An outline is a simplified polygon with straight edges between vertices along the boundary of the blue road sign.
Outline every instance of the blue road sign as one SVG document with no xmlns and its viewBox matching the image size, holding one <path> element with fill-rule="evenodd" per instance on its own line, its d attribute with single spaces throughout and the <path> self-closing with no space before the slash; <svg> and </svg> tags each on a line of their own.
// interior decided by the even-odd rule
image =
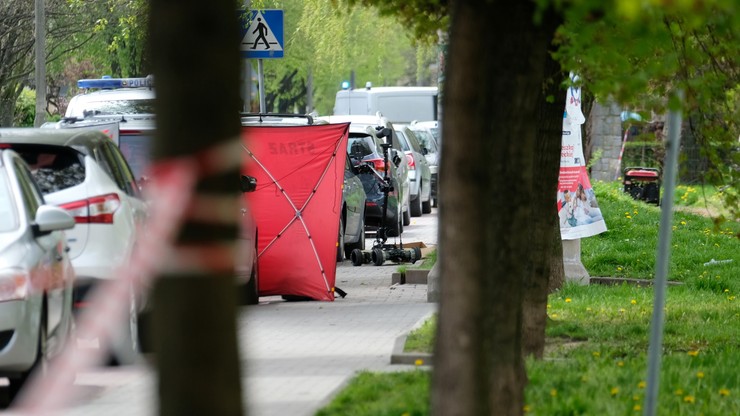
<svg viewBox="0 0 740 416">
<path fill-rule="evenodd" d="M 249 14 L 239 13 L 243 16 L 250 18 L 246 21 L 240 20 L 241 24 L 241 39 L 240 48 L 242 57 L 259 59 L 268 58 L 281 58 L 284 56 L 283 19 L 283 10 L 274 9 L 270 10 L 251 10 Z"/>
</svg>

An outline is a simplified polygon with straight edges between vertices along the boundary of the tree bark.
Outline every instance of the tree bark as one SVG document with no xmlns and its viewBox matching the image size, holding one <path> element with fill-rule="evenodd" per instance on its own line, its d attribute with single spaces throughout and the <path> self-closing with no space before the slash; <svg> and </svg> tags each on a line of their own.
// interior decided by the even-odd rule
<svg viewBox="0 0 740 416">
<path fill-rule="evenodd" d="M 444 96 L 442 173 L 440 187 L 446 191 L 440 195 L 440 266 L 442 275 L 438 333 L 432 379 L 432 414 L 437 415 L 522 415 L 526 377 L 522 352 L 522 315 L 523 283 L 528 270 L 526 264 L 531 257 L 531 238 L 533 234 L 532 205 L 541 195 L 534 195 L 532 184 L 538 113 L 546 55 L 553 32 L 533 23 L 535 2 L 494 2 L 479 0 L 455 2 L 452 7 L 449 55 Z"/>
<path fill-rule="evenodd" d="M 548 294 L 553 247 L 553 234 L 557 231 L 557 242 L 560 237 L 557 218 L 556 199 L 560 160 L 564 103 L 562 99 L 564 92 L 560 85 L 566 77 L 559 64 L 553 60 L 551 54 L 554 47 L 550 47 L 543 70 L 545 78 L 540 95 L 540 105 L 537 124 L 538 128 L 534 158 L 534 178 L 532 192 L 536 197 L 531 206 L 532 233 L 531 238 L 531 254 L 527 263 L 529 269 L 524 280 L 523 307 L 523 352 L 525 356 L 531 355 L 541 359 L 544 353 Z M 542 25 L 553 33 L 560 22 L 560 18 L 550 11 L 546 14 Z M 562 262 L 562 250 L 560 250 L 560 262 Z M 548 100 L 548 96 L 554 99 Z"/>
<path fill-rule="evenodd" d="M 240 122 L 238 25 L 233 1 L 170 0 L 151 0 L 150 37 L 156 87 L 157 128 L 152 158 L 158 161 L 184 156 L 202 156 L 204 151 L 239 141 Z M 160 415 L 242 415 L 241 382 L 236 323 L 236 297 L 233 264 L 223 264 L 190 270 L 170 271 L 156 281 L 153 294 L 153 345 L 158 372 Z M 176 250 L 188 248 L 199 254 L 208 248 L 221 245 L 233 248 L 237 232 L 239 164 L 226 155 L 218 159 L 216 172 L 208 169 L 208 160 L 198 159 L 199 178 L 193 198 L 208 198 L 234 213 L 233 218 L 214 222 L 207 218 L 188 217 L 176 241 Z M 211 215 L 215 216 L 219 209 L 213 209 Z"/>
</svg>

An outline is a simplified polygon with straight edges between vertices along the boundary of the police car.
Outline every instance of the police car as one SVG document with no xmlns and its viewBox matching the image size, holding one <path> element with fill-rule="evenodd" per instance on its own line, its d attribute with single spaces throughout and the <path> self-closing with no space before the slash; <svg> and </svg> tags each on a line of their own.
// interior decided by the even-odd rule
<svg viewBox="0 0 740 416">
<path fill-rule="evenodd" d="M 104 128 L 107 123 L 116 122 L 120 127 L 116 138 L 112 138 L 120 148 L 139 182 L 144 178 L 145 171 L 150 161 L 149 152 L 155 126 L 154 117 L 154 80 L 152 76 L 141 78 L 112 78 L 105 76 L 99 79 L 78 79 L 78 87 L 84 89 L 84 93 L 77 95 L 71 99 L 63 119 L 55 127 L 59 128 L 70 127 L 94 127 L 99 124 Z"/>
<path fill-rule="evenodd" d="M 65 118 L 72 118 L 83 119 L 88 117 L 118 115 L 133 115 L 139 118 L 152 118 L 154 113 L 154 84 L 152 75 L 145 78 L 115 78 L 105 77 L 98 79 L 86 79 L 78 80 L 78 87 L 86 90 L 86 92 L 76 96 L 71 99 L 65 114 Z"/>
</svg>

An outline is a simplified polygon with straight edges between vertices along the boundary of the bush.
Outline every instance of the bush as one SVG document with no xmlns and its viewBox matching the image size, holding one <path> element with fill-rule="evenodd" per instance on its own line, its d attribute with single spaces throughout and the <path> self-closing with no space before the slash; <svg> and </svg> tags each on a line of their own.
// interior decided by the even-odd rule
<svg viewBox="0 0 740 416">
<path fill-rule="evenodd" d="M 35 91 L 25 86 L 16 103 L 14 117 L 14 126 L 25 127 L 33 127 L 35 118 L 35 105 L 36 95 Z"/>
</svg>

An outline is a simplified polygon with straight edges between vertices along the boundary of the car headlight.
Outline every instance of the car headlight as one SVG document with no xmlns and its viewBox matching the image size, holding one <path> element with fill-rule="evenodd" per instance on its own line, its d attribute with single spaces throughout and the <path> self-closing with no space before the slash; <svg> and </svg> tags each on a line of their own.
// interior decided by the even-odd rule
<svg viewBox="0 0 740 416">
<path fill-rule="evenodd" d="M 11 268 L 13 269 L 4 269 L 0 270 L 0 302 L 25 299 L 27 297 L 29 290 L 29 284 L 30 280 L 27 272 L 21 269 Z"/>
</svg>

